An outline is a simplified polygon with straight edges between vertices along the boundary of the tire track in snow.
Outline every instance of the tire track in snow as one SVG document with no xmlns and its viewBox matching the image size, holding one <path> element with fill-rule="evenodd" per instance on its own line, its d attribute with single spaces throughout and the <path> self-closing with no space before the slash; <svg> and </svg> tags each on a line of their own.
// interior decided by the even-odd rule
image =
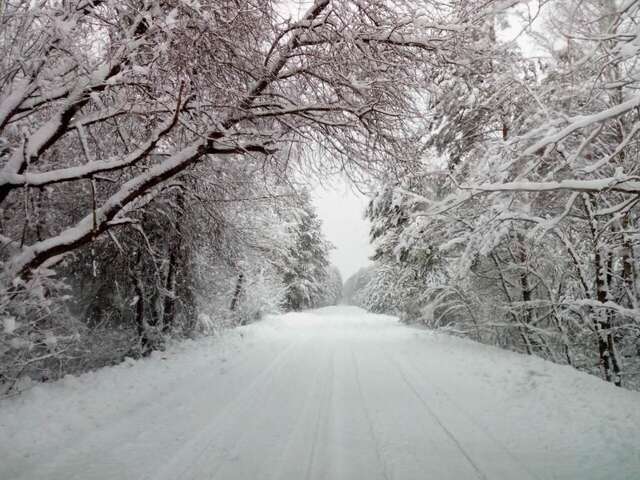
<svg viewBox="0 0 640 480">
<path fill-rule="evenodd" d="M 332 350 L 329 360 L 329 364 L 324 374 L 320 380 L 323 386 L 320 398 L 320 405 L 315 423 L 312 443 L 307 462 L 305 478 L 307 480 L 311 479 L 313 474 L 313 467 L 317 451 L 317 447 L 320 435 L 323 425 L 326 427 L 328 423 L 329 412 L 333 394 L 333 383 L 335 371 L 335 350 Z"/>
<path fill-rule="evenodd" d="M 372 417 L 366 403 L 365 396 L 364 396 L 358 363 L 353 350 L 353 347 L 350 343 L 350 348 L 351 358 L 354 369 L 356 383 L 361 405 L 367 421 L 369 434 L 375 446 L 376 456 L 382 469 L 382 473 L 385 480 L 391 480 L 388 473 L 388 467 L 382 455 L 379 440 L 375 433 L 373 425 Z"/>
<path fill-rule="evenodd" d="M 251 401 L 244 402 L 245 399 L 249 400 L 254 397 L 254 392 L 274 379 L 274 371 L 281 368 L 289 353 L 296 348 L 304 347 L 311 339 L 306 338 L 297 342 L 293 342 L 273 359 L 252 381 L 241 393 L 237 395 L 215 414 L 212 421 L 202 430 L 179 449 L 169 462 L 160 469 L 143 477 L 144 480 L 170 480 L 188 478 L 199 478 L 193 475 L 202 474 L 202 468 L 209 465 L 204 465 L 200 461 L 218 439 L 216 428 L 224 419 L 232 417 L 240 417 L 245 409 L 254 405 Z M 218 460 L 217 468 L 206 478 L 215 478 L 215 474 L 223 466 L 224 458 Z M 186 466 L 177 472 L 173 470 L 182 464 Z M 241 437 L 236 440 L 235 445 L 240 441 Z M 203 445 L 198 448 L 194 448 L 198 445 Z M 190 452 L 196 450 L 195 454 Z"/>
<path fill-rule="evenodd" d="M 521 460 L 497 438 L 482 424 L 477 421 L 474 416 L 461 407 L 459 403 L 445 390 L 441 386 L 434 383 L 432 379 L 428 380 L 433 389 L 444 396 L 450 404 L 454 406 L 457 412 L 464 417 L 488 438 L 516 464 L 524 471 L 528 474 L 529 477 L 535 480 L 540 480 L 540 478 Z M 403 355 L 410 365 L 411 370 L 419 377 L 420 373 L 414 362 L 409 359 L 406 355 Z"/>
<path fill-rule="evenodd" d="M 308 389 L 301 406 L 289 431 L 287 440 L 284 445 L 276 463 L 273 474 L 269 478 L 276 480 L 283 478 L 289 478 L 286 475 L 286 468 L 290 466 L 291 462 L 291 458 L 297 459 L 302 456 L 297 450 L 300 446 L 301 442 L 299 438 L 301 432 L 308 422 L 308 412 L 314 410 L 314 405 L 317 401 L 318 391 L 321 384 L 318 380 L 321 368 L 320 365 L 315 371 L 313 376 L 316 382 L 314 386 Z"/>
<path fill-rule="evenodd" d="M 103 419 L 103 423 L 98 430 L 82 432 L 68 442 L 60 446 L 55 455 L 42 461 L 33 471 L 22 472 L 18 478 L 31 479 L 44 477 L 44 471 L 55 472 L 71 465 L 81 466 L 86 463 L 87 459 L 93 453 L 108 446 L 119 447 L 123 444 L 123 438 L 127 438 L 132 424 L 132 415 L 140 414 L 144 420 L 139 422 L 147 426 L 143 431 L 136 434 L 148 434 L 158 428 L 162 436 L 163 422 L 157 422 L 157 418 L 163 418 L 178 401 L 184 398 L 190 398 L 184 392 L 189 386 L 207 374 L 211 367 L 219 358 L 212 356 L 209 364 L 202 363 L 182 377 L 162 386 L 162 389 L 154 389 L 138 399 L 121 415 L 108 421 Z M 240 370 L 248 365 L 254 360 L 250 357 L 242 357 L 231 364 L 224 364 L 232 372 Z M 224 408 L 232 404 L 260 375 L 251 376 L 249 385 L 241 390 L 224 404 Z M 86 478 L 88 472 L 84 471 L 70 476 L 65 472 L 61 478 Z M 295 346 L 295 342 L 291 342 L 280 352 L 274 357 L 273 362 L 281 355 Z M 155 474 L 149 473 L 139 477 L 143 480 L 155 479 Z M 135 441 L 131 447 L 136 448 Z"/>
<path fill-rule="evenodd" d="M 418 401 L 422 404 L 426 411 L 440 427 L 468 462 L 475 472 L 478 479 L 483 480 L 490 480 L 484 472 L 473 459 L 454 434 L 447 427 L 427 402 L 420 394 L 413 383 L 408 379 L 406 373 L 399 363 L 393 358 L 387 352 L 383 350 L 386 358 L 394 365 L 400 377 Z"/>
</svg>

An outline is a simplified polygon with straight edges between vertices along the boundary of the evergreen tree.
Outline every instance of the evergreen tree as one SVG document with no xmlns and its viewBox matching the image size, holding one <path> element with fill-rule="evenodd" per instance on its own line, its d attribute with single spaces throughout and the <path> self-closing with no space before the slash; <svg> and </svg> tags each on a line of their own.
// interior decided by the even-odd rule
<svg viewBox="0 0 640 480">
<path fill-rule="evenodd" d="M 328 256 L 332 245 L 324 239 L 321 229 L 322 224 L 314 210 L 307 192 L 302 192 L 299 199 L 300 203 L 299 209 L 294 213 L 295 221 L 290 228 L 294 239 L 285 263 L 283 278 L 287 291 L 285 303 L 285 309 L 295 311 L 319 306 L 323 300 L 328 276 Z"/>
<path fill-rule="evenodd" d="M 338 269 L 334 265 L 330 265 L 327 270 L 327 275 L 323 287 L 324 292 L 321 304 L 323 306 L 331 306 L 336 305 L 341 302 L 342 298 L 343 284 L 342 277 Z"/>
</svg>

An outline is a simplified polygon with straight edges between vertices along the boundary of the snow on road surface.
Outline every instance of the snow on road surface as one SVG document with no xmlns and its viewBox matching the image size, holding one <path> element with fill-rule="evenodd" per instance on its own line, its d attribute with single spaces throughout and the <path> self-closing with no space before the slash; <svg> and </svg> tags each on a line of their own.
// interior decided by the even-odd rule
<svg viewBox="0 0 640 480">
<path fill-rule="evenodd" d="M 226 333 L 222 338 L 186 342 L 146 359 L 35 387 L 22 396 L 0 402 L 0 479 L 49 480 L 137 479 L 154 480 L 368 479 L 505 480 L 554 479 L 640 479 L 640 394 L 620 389 L 566 367 L 403 325 L 391 317 L 368 314 L 354 307 L 334 307 L 310 312 L 283 315 Z"/>
</svg>

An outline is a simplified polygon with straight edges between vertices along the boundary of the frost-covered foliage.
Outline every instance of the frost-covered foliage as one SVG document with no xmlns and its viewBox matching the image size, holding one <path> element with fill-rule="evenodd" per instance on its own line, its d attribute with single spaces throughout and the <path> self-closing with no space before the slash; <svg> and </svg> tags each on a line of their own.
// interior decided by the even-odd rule
<svg viewBox="0 0 640 480">
<path fill-rule="evenodd" d="M 456 58 L 463 43 L 480 55 L 473 43 L 474 18 L 483 12 L 461 7 L 433 10 L 436 0 L 385 3 L 317 0 L 295 19 L 287 17 L 280 2 L 258 0 L 185 2 L 170 0 L 73 0 L 61 2 L 0 1 L 0 236 L 3 367 L 14 362 L 29 371 L 44 354 L 62 360 L 61 352 L 31 348 L 43 338 L 75 339 L 90 359 L 98 337 L 113 354 L 93 363 L 97 366 L 161 347 L 166 336 L 214 329 L 213 323 L 247 322 L 277 308 L 283 299 L 293 309 L 329 301 L 323 293 L 326 245 L 318 237 L 313 215 L 287 186 L 293 176 L 340 170 L 355 172 L 397 169 L 391 160 L 414 150 L 424 65 Z M 22 368 L 10 366 L 2 381 L 11 385 Z M 111 342 L 109 332 L 119 332 L 118 340 Z"/>
<path fill-rule="evenodd" d="M 27 285 L 17 284 L 3 296 L 1 348 L 3 385 L 9 392 L 21 387 L 16 382 L 23 376 L 44 380 L 120 361 L 127 356 L 137 356 L 159 348 L 171 337 L 216 333 L 225 328 L 258 320 L 266 314 L 279 312 L 288 307 L 292 285 L 311 285 L 311 303 L 301 304 L 300 309 L 333 302 L 342 285 L 337 286 L 333 270 L 326 269 L 328 246 L 307 195 L 274 184 L 255 175 L 255 166 L 245 162 L 213 177 L 203 168 L 198 169 L 198 175 L 181 176 L 181 187 L 153 199 L 146 209 L 131 214 L 134 228 L 114 231 L 59 264 L 57 273 L 40 269 Z M 291 269 L 295 248 L 304 254 L 294 258 L 310 260 L 311 264 L 298 264 L 299 273 Z M 313 235 L 299 229 L 301 220 L 313 219 Z M 321 257 L 308 257 L 310 237 L 320 249 L 316 253 Z"/>
<path fill-rule="evenodd" d="M 323 296 L 320 302 L 320 306 L 332 306 L 337 305 L 342 302 L 343 288 L 343 284 L 342 277 L 338 268 L 333 265 L 329 265 L 323 287 Z"/>
<path fill-rule="evenodd" d="M 287 168 L 290 159 L 320 149 L 325 152 L 321 165 L 312 159 L 308 164 L 321 169 L 372 170 L 389 169 L 392 159 L 411 151 L 419 134 L 420 78 L 424 78 L 424 64 L 457 58 L 461 45 L 467 43 L 471 54 L 481 55 L 481 46 L 474 41 L 474 15 L 482 18 L 484 12 L 462 7 L 432 8 L 436 1 L 363 2 L 316 0 L 297 20 L 284 18 L 280 3 L 260 0 L 183 2 L 158 0 L 29 2 L 15 0 L 2 2 L 0 53 L 1 57 L 0 130 L 3 165 L 0 174 L 0 198 L 4 212 L 27 211 L 27 225 L 9 221 L 3 228 L 3 243 L 18 242 L 20 248 L 6 261 L 8 276 L 21 276 L 68 253 L 127 222 L 130 212 L 140 209 L 171 186 L 177 175 L 202 163 L 226 165 L 233 156 L 266 158 L 265 168 Z M 61 207 L 55 227 L 47 230 L 38 227 L 43 217 L 52 216 L 51 204 Z"/>
<path fill-rule="evenodd" d="M 41 271 L 40 275 L 32 277 L 26 285 L 16 282 L 9 288 L 0 293 L 0 385 L 14 385 L 24 373 L 36 369 L 40 376 L 46 378 L 56 378 L 58 369 L 63 368 L 65 357 L 61 355 L 76 350 L 77 340 L 85 327 L 70 315 L 64 301 L 68 288 L 59 281 L 47 278 L 47 271 Z"/>
<path fill-rule="evenodd" d="M 363 289 L 368 282 L 370 277 L 371 267 L 363 267 L 346 279 L 343 286 L 342 299 L 343 303 L 347 305 L 361 305 L 357 298 L 358 295 Z"/>
<path fill-rule="evenodd" d="M 285 309 L 294 311 L 321 306 L 324 302 L 330 287 L 329 274 L 329 252 L 333 246 L 324 239 L 321 228 L 321 222 L 313 209 L 310 198 L 305 191 L 299 196 L 300 204 L 299 208 L 291 211 L 292 217 L 289 223 L 289 230 L 294 240 L 289 248 L 283 264 L 283 277 L 286 289 Z"/>
<path fill-rule="evenodd" d="M 436 282 L 441 271 L 440 264 L 442 259 L 422 231 L 411 238 L 408 233 L 412 226 L 411 209 L 403 193 L 407 187 L 392 188 L 388 186 L 383 188 L 372 198 L 365 214 L 371 225 L 371 240 L 374 246 L 373 265 L 356 273 L 345 285 L 345 296 L 348 302 L 362 307 L 374 312 L 392 313 L 403 318 L 414 318 L 419 315 L 424 304 L 425 287 Z"/>
<path fill-rule="evenodd" d="M 502 44 L 489 23 L 486 30 L 487 62 L 461 81 L 455 68 L 443 70 L 429 104 L 434 121 L 422 156 L 423 166 L 410 177 L 382 182 L 369 208 L 376 254 L 368 289 L 360 290 L 372 308 L 381 303 L 385 310 L 400 311 L 410 320 L 447 328 L 483 341 L 534 354 L 600 375 L 617 385 L 640 386 L 640 289 L 638 273 L 640 218 L 638 115 L 640 77 L 638 73 L 640 2 L 548 1 L 541 19 L 545 36 L 533 36 L 535 48 L 544 53 L 536 63 L 526 58 L 512 45 Z M 390 287 L 404 293 L 409 278 L 418 293 L 405 302 L 387 293 Z"/>
<path fill-rule="evenodd" d="M 161 348 L 166 337 L 216 329 L 215 324 L 245 323 L 277 307 L 283 297 L 287 308 L 302 308 L 323 303 L 327 246 L 318 236 L 313 214 L 290 186 L 296 178 L 341 171 L 361 177 L 363 173 L 401 177 L 420 163 L 426 135 L 436 132 L 435 117 L 424 116 L 424 106 L 449 91 L 456 78 L 463 78 L 480 100 L 491 88 L 470 72 L 503 74 L 488 63 L 484 25 L 514 2 L 493 1 L 444 3 L 440 1 L 315 0 L 296 18 L 289 18 L 282 3 L 269 0 L 202 0 L 194 3 L 174 0 L 101 0 L 37 1 L 7 0 L 0 3 L 0 245 L 3 330 L 3 355 L 19 358 L 29 371 L 43 355 L 35 348 L 19 352 L 14 336 L 40 338 L 55 323 L 55 337 L 73 339 L 86 355 L 69 354 L 69 358 L 91 358 L 99 350 L 113 353 L 85 363 L 84 369 Z M 450 94 L 439 109 L 452 112 L 456 94 Z M 21 368 L 12 368 L 2 381 L 11 386 Z M 69 309 L 54 318 L 50 303 Z M 452 130 L 444 117 L 437 121 L 442 132 Z M 441 150 L 452 141 L 433 142 L 428 147 Z M 472 116 L 490 127 L 492 115 Z M 18 306 L 25 298 L 34 311 Z M 64 358 L 57 349 L 51 358 Z"/>
</svg>

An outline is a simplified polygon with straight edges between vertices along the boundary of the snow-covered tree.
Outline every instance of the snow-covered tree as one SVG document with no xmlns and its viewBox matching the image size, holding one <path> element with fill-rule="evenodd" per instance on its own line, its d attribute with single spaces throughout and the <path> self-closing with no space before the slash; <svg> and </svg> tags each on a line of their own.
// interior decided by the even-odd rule
<svg viewBox="0 0 640 480">
<path fill-rule="evenodd" d="M 345 280 L 343 288 L 342 298 L 344 303 L 348 305 L 356 305 L 361 306 L 358 301 L 359 295 L 369 281 L 370 271 L 370 267 L 363 267 Z"/>
<path fill-rule="evenodd" d="M 464 32 L 473 30 L 473 15 L 482 16 L 482 12 L 461 8 L 433 9 L 432 2 L 339 2 L 316 0 L 298 20 L 284 20 L 275 3 L 252 0 L 190 3 L 155 0 L 101 1 L 76 0 L 69 2 L 4 2 L 2 51 L 3 69 L 0 121 L 4 159 L 0 181 L 0 199 L 4 212 L 11 212 L 28 193 L 30 221 L 23 229 L 15 217 L 8 220 L 3 243 L 13 248 L 5 263 L 6 277 L 28 277 L 37 267 L 53 264 L 67 254 L 127 222 L 129 213 L 144 206 L 150 197 L 159 195 L 176 175 L 203 161 L 224 163 L 235 154 L 289 157 L 293 146 L 298 151 L 313 147 L 329 151 L 333 167 L 386 169 L 394 158 L 405 157 L 415 146 L 419 102 L 418 90 L 426 62 L 454 61 L 462 42 L 474 42 Z M 76 214 L 61 219 L 51 231 L 37 228 L 45 211 L 32 203 L 49 205 L 77 193 Z M 449 26 L 457 23 L 465 25 L 465 30 Z"/>
<path fill-rule="evenodd" d="M 283 269 L 283 280 L 287 290 L 285 304 L 286 310 L 300 310 L 319 306 L 323 303 L 329 279 L 329 253 L 332 246 L 323 236 L 321 228 L 321 222 L 314 210 L 309 195 L 304 191 L 299 194 L 300 206 L 290 213 L 293 217 L 288 226 L 293 236 L 293 242 L 288 252 Z"/>
<path fill-rule="evenodd" d="M 253 261 L 256 243 L 239 249 L 229 238 L 245 229 L 251 206 L 229 221 L 227 193 L 243 181 L 233 171 L 238 163 L 252 186 L 262 177 L 272 186 L 283 185 L 290 171 L 407 171 L 425 122 L 420 114 L 425 92 L 423 83 L 431 66 L 456 63 L 464 45 L 481 56 L 472 34 L 486 10 L 460 5 L 444 6 L 436 0 L 390 2 L 314 0 L 298 18 L 289 18 L 280 2 L 258 0 L 182 2 L 171 0 L 75 0 L 60 2 L 29 2 L 9 0 L 0 4 L 0 237 L 3 268 L 0 280 L 1 316 L 18 325 L 2 338 L 3 356 L 22 358 L 11 345 L 40 343 L 44 351 L 29 350 L 29 359 L 59 357 L 64 341 L 50 353 L 42 333 L 65 325 L 66 307 L 102 326 L 118 317 L 122 325 L 136 329 L 143 344 L 159 332 L 193 328 L 199 286 L 211 279 L 200 270 L 203 250 L 228 284 L 231 298 L 254 278 L 273 279 L 272 270 L 281 271 L 278 252 L 260 267 Z M 77 339 L 76 329 L 64 329 L 58 338 Z M 63 299 L 67 288 L 78 301 L 70 307 Z M 52 307 L 60 302 L 59 319 L 54 321 Z M 48 319 L 30 327 L 25 318 Z M 489 2 L 486 9 L 503 8 L 501 2 Z M 279 237 L 272 228 L 263 238 Z M 274 196 L 263 189 L 260 197 Z"/>
<path fill-rule="evenodd" d="M 424 288 L 431 321 L 500 345 L 571 364 L 594 373 L 596 364 L 605 378 L 619 385 L 625 377 L 632 384 L 632 376 L 624 376 L 623 361 L 636 364 L 638 292 L 636 266 L 638 221 L 637 148 L 637 18 L 640 8 L 637 2 L 595 1 L 546 2 L 544 35 L 532 35 L 539 50 L 547 50 L 547 56 L 535 62 L 520 55 L 512 45 L 504 45 L 489 27 L 484 37 L 490 47 L 477 75 L 462 76 L 454 69 L 446 69 L 435 83 L 433 99 L 434 118 L 422 159 L 426 173 L 441 176 L 440 189 L 432 189 L 430 180 L 392 185 L 395 204 L 404 205 L 402 230 L 382 224 L 388 240 L 403 252 L 421 252 L 427 244 L 439 258 L 446 258 L 443 281 Z"/>
<path fill-rule="evenodd" d="M 337 267 L 333 265 L 329 265 L 327 269 L 327 275 L 324 284 L 322 288 L 323 292 L 323 297 L 320 303 L 321 306 L 332 306 L 337 305 L 341 302 L 343 293 L 343 283 L 341 274 Z"/>
</svg>

